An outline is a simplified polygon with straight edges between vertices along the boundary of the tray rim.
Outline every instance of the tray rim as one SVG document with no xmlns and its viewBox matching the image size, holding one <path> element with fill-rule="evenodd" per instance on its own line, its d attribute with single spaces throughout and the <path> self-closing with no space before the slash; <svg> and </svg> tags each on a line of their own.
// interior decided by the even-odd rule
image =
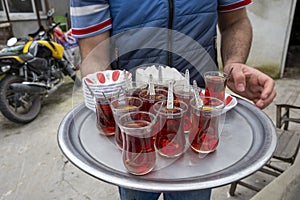
<svg viewBox="0 0 300 200">
<path fill-rule="evenodd" d="M 83 103 L 79 104 L 66 114 L 59 127 L 57 138 L 59 147 L 62 152 L 71 163 L 86 173 L 102 181 L 123 187 L 146 191 L 159 191 L 163 192 L 168 191 L 185 191 L 218 187 L 228 184 L 243 178 L 255 172 L 265 164 L 270 159 L 274 152 L 277 145 L 277 135 L 275 126 L 269 117 L 263 112 L 247 101 L 236 97 L 238 102 L 237 107 L 245 107 L 254 114 L 264 119 L 268 123 L 262 123 L 264 128 L 268 131 L 271 138 L 270 144 L 261 158 L 254 160 L 254 164 L 239 171 L 231 174 L 228 176 L 222 176 L 222 174 L 216 173 L 213 174 L 218 175 L 218 179 L 210 179 L 209 177 L 197 178 L 192 178 L 187 181 L 172 182 L 164 181 L 159 181 L 148 180 L 142 176 L 136 176 L 128 174 L 124 174 L 117 172 L 113 172 L 106 166 L 99 166 L 99 163 L 93 158 L 86 153 L 78 151 L 74 142 L 80 143 L 80 141 L 67 141 L 68 131 L 63 128 L 68 127 L 74 122 L 73 116 L 79 113 L 82 109 L 86 109 Z"/>
</svg>

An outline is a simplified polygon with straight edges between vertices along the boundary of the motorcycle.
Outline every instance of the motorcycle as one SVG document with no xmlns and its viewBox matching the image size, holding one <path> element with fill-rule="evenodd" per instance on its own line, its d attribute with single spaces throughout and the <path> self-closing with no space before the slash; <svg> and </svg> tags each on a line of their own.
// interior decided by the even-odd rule
<svg viewBox="0 0 300 200">
<path fill-rule="evenodd" d="M 0 52 L 0 110 L 5 117 L 13 122 L 25 124 L 34 120 L 38 115 L 41 109 L 42 100 L 46 97 L 54 92 L 64 84 L 65 76 L 70 76 L 76 84 L 81 84 L 75 72 L 78 68 L 75 68 L 73 64 L 69 62 L 65 55 L 63 46 L 54 40 L 53 31 L 60 24 L 58 23 L 45 31 L 42 27 L 35 33 L 29 35 L 29 39 L 23 39 L 11 38 L 7 43 L 8 47 Z M 14 43 L 19 42 L 23 40 L 22 44 L 17 45 L 17 47 L 13 48 Z"/>
</svg>

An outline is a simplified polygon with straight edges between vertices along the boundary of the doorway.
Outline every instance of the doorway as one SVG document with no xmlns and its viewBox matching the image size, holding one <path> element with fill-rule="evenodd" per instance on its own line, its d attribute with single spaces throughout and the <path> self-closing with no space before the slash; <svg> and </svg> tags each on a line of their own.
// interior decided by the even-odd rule
<svg viewBox="0 0 300 200">
<path fill-rule="evenodd" d="M 295 78 L 300 76 L 300 5 L 299 1 L 297 1 L 295 11 L 292 27 L 291 32 L 290 38 L 287 55 L 283 77 L 288 77 L 292 78 L 295 77 Z"/>
</svg>

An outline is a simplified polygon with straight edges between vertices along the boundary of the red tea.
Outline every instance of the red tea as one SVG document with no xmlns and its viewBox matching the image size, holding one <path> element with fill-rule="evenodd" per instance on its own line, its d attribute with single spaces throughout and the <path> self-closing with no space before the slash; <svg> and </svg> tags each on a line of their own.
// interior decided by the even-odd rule
<svg viewBox="0 0 300 200">
<path fill-rule="evenodd" d="M 166 91 L 168 91 L 168 86 L 159 84 L 154 84 L 154 88 L 157 89 L 162 89 Z"/>
<path fill-rule="evenodd" d="M 179 107 L 175 107 L 172 109 L 167 109 L 165 106 L 160 112 L 158 119 L 159 126 L 154 126 L 159 130 L 155 130 L 157 133 L 155 143 L 155 145 L 160 155 L 167 157 L 175 157 L 179 156 L 184 152 L 185 148 L 186 141 L 185 139 L 183 126 L 184 124 L 183 116 L 186 111 L 187 108 L 183 109 Z"/>
<path fill-rule="evenodd" d="M 120 150 L 124 149 L 123 148 L 123 134 L 119 127 L 117 127 L 115 133 L 115 139 L 116 143 Z"/>
<path fill-rule="evenodd" d="M 139 95 L 139 96 L 143 101 L 143 109 L 141 110 L 148 111 L 152 108 L 152 107 L 154 104 L 158 102 L 166 99 L 167 95 L 167 91 L 165 90 L 156 89 L 155 92 L 156 92 L 155 95 L 150 95 L 148 92 L 148 90 L 143 90 Z"/>
<path fill-rule="evenodd" d="M 191 122 L 191 109 L 189 105 L 190 104 L 190 100 L 192 99 L 194 95 L 192 90 L 191 89 L 188 91 L 184 91 L 184 87 L 183 85 L 179 85 L 174 87 L 174 91 L 175 101 L 182 101 L 188 105 L 188 109 L 184 116 L 184 131 L 185 133 L 189 133 L 190 130 L 192 125 Z"/>
<path fill-rule="evenodd" d="M 225 96 L 226 82 L 224 77 L 218 76 L 214 76 L 210 75 L 212 76 L 206 76 L 205 79 L 206 88 L 205 89 L 205 96 L 209 96 L 217 98 L 223 101 L 224 103 Z"/>
<path fill-rule="evenodd" d="M 214 151 L 217 147 L 219 142 L 218 125 L 218 117 L 202 116 L 204 115 L 198 116 L 197 114 L 193 113 L 192 118 L 193 122 L 197 122 L 198 121 L 200 123 L 193 123 L 192 129 L 189 136 L 189 140 L 191 145 L 191 147 L 194 151 L 204 153 L 208 153 Z"/>
<path fill-rule="evenodd" d="M 139 97 L 139 95 L 142 90 L 141 88 L 132 88 L 134 89 L 130 89 L 127 91 L 127 95 L 133 97 Z"/>
<path fill-rule="evenodd" d="M 212 97 L 204 96 L 200 96 L 203 106 L 199 107 L 196 103 L 195 99 L 193 99 L 189 102 L 192 108 L 192 127 L 189 134 L 189 142 L 191 146 L 192 150 L 201 153 L 209 153 L 215 151 L 218 145 L 219 141 L 219 127 L 222 111 L 224 107 L 224 103 L 219 99 Z"/>
<path fill-rule="evenodd" d="M 143 120 L 135 120 L 133 121 L 127 121 L 121 125 L 127 128 L 124 128 L 124 141 L 123 160 L 125 166 L 128 171 L 133 174 L 137 175 L 141 175 L 145 174 L 149 172 L 154 168 L 156 160 L 156 156 L 154 144 L 154 138 L 152 133 L 143 134 L 141 130 L 140 135 L 135 132 L 131 133 L 131 131 L 136 129 L 149 126 L 150 122 Z"/>
<path fill-rule="evenodd" d="M 97 119 L 96 125 L 101 134 L 109 136 L 110 135 L 114 135 L 115 133 L 115 122 L 114 118 L 113 113 L 110 106 L 108 101 L 101 99 L 97 99 L 96 106 L 96 121 Z"/>
<path fill-rule="evenodd" d="M 111 106 L 112 106 L 116 123 L 115 135 L 115 139 L 117 144 L 120 149 L 123 149 L 123 144 L 122 133 L 119 127 L 118 126 L 118 120 L 120 117 L 121 116 L 125 114 L 133 111 L 137 111 L 141 108 L 143 103 L 141 99 L 134 97 L 125 97 L 123 98 L 117 99 L 111 102 Z"/>
<path fill-rule="evenodd" d="M 147 89 L 148 85 L 148 84 L 144 82 L 139 82 L 133 81 L 131 82 L 130 83 L 130 87 L 126 89 L 126 95 L 128 96 L 135 97 L 139 97 L 140 92 L 143 90 Z"/>
<path fill-rule="evenodd" d="M 123 138 L 122 133 L 120 129 L 117 125 L 116 123 L 115 135 L 115 139 L 117 144 L 120 149 L 123 149 Z M 123 107 L 118 107 L 119 110 L 120 110 L 117 115 L 119 115 L 127 113 L 131 111 L 138 110 L 138 107 L 136 106 L 131 105 L 125 106 L 123 104 Z M 118 117 L 120 116 L 115 116 Z"/>
</svg>

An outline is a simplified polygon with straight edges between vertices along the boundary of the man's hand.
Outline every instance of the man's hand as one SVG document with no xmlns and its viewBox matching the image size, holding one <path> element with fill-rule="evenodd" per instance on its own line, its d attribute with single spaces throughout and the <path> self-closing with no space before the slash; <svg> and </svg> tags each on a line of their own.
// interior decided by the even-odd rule
<svg viewBox="0 0 300 200">
<path fill-rule="evenodd" d="M 263 109 L 269 105 L 274 99 L 276 97 L 275 84 L 274 80 L 270 77 L 256 69 L 247 65 L 238 63 L 232 63 L 224 67 L 224 72 L 228 73 L 231 68 L 234 68 L 232 72 L 231 76 L 227 82 L 227 86 L 234 92 L 239 95 L 253 101 L 258 108 Z"/>
</svg>

